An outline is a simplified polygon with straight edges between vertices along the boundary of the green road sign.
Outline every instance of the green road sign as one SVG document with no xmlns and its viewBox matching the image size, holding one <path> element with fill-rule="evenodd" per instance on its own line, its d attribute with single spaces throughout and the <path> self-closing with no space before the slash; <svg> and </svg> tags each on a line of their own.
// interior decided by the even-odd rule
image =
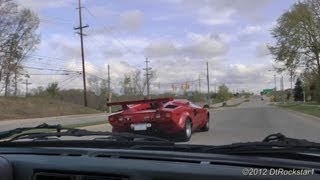
<svg viewBox="0 0 320 180">
<path fill-rule="evenodd" d="M 273 92 L 273 89 L 263 89 L 262 93 L 265 94 L 267 94 Z"/>
</svg>

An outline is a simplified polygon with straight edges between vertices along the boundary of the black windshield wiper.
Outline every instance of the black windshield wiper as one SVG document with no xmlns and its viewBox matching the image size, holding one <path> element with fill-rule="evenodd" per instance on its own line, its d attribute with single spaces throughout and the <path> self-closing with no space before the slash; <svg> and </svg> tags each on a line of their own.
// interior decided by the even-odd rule
<svg viewBox="0 0 320 180">
<path fill-rule="evenodd" d="M 242 155 L 246 155 L 250 154 L 255 155 L 259 153 L 265 154 L 269 154 L 269 153 L 273 154 L 281 152 L 286 153 L 293 153 L 311 151 L 320 153 L 320 143 L 311 142 L 306 140 L 289 138 L 279 133 L 275 134 L 271 134 L 261 141 L 257 142 L 236 143 L 228 145 L 211 146 L 209 145 L 197 145 L 181 144 L 177 144 L 173 146 L 160 146 L 152 145 L 154 146 L 144 145 L 140 145 L 132 146 L 131 149 L 152 150 L 177 151 L 183 152 L 202 153 L 228 154 Z"/>
<path fill-rule="evenodd" d="M 0 132 L 0 140 L 2 140 L 10 137 L 16 135 L 29 131 L 34 130 L 49 129 L 56 130 L 58 132 L 65 129 L 69 129 L 70 128 L 65 128 L 60 125 L 61 124 L 55 125 L 49 125 L 45 123 L 42 124 L 34 127 L 28 127 L 18 128 L 6 131 Z"/>
<path fill-rule="evenodd" d="M 200 151 L 208 153 L 213 153 L 234 154 L 244 154 L 267 153 L 288 152 L 292 152 L 313 151 L 320 152 L 320 143 L 312 142 L 308 141 L 304 139 L 299 139 L 289 138 L 280 133 L 276 133 L 278 134 L 272 134 L 263 139 L 262 141 L 258 142 L 236 143 L 228 145 L 217 146 L 209 147 L 205 147 L 201 149 L 199 148 Z"/>
<path fill-rule="evenodd" d="M 9 138 L 2 142 L 10 142 L 18 140 L 26 139 L 39 140 L 45 140 L 51 137 L 73 136 L 74 137 L 95 136 L 99 136 L 99 138 L 95 138 L 92 140 L 106 140 L 123 141 L 127 141 L 134 142 L 132 141 L 159 142 L 163 142 L 169 145 L 174 144 L 174 143 L 166 139 L 151 136 L 141 135 L 130 133 L 115 133 L 104 131 L 90 131 L 83 129 L 65 128 L 60 125 L 51 125 L 44 124 L 35 127 L 23 128 L 19 128 L 1 133 L 0 138 L 1 139 Z M 22 133 L 30 130 L 35 130 L 36 129 L 53 129 L 57 132 L 40 132 Z M 11 136 L 15 136 L 9 139 Z"/>
</svg>

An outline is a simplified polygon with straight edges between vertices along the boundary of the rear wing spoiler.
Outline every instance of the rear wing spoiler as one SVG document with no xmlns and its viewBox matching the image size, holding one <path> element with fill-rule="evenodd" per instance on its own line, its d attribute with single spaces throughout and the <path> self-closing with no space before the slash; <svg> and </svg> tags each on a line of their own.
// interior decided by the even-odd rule
<svg viewBox="0 0 320 180">
<path fill-rule="evenodd" d="M 127 105 L 140 104 L 147 103 L 151 103 L 156 102 L 161 103 L 171 101 L 174 99 L 171 97 L 167 97 L 169 98 L 163 98 L 147 99 L 142 100 L 126 101 L 116 102 L 106 103 L 107 106 L 109 106 L 122 105 L 123 107 L 127 107 Z"/>
</svg>

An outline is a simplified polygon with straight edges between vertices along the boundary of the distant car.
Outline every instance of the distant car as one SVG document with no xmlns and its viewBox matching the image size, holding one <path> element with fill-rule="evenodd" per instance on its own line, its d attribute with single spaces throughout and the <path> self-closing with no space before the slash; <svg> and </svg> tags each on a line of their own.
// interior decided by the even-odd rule
<svg viewBox="0 0 320 180">
<path fill-rule="evenodd" d="M 120 111 L 109 115 L 108 120 L 112 127 L 112 132 L 132 132 L 146 134 L 154 134 L 158 133 L 177 137 L 183 141 L 187 141 L 191 138 L 192 132 L 197 130 L 204 131 L 208 131 L 209 129 L 210 114 L 207 108 L 203 108 L 187 100 L 182 99 L 164 98 L 154 99 L 107 103 L 108 106 L 122 105 L 122 110 Z"/>
</svg>

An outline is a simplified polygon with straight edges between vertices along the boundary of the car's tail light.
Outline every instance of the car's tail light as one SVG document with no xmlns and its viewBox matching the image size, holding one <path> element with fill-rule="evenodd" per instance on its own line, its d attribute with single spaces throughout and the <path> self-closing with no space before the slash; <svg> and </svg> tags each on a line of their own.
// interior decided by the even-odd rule
<svg viewBox="0 0 320 180">
<path fill-rule="evenodd" d="M 109 122 L 111 123 L 113 123 L 117 120 L 113 117 L 109 117 Z"/>
</svg>

